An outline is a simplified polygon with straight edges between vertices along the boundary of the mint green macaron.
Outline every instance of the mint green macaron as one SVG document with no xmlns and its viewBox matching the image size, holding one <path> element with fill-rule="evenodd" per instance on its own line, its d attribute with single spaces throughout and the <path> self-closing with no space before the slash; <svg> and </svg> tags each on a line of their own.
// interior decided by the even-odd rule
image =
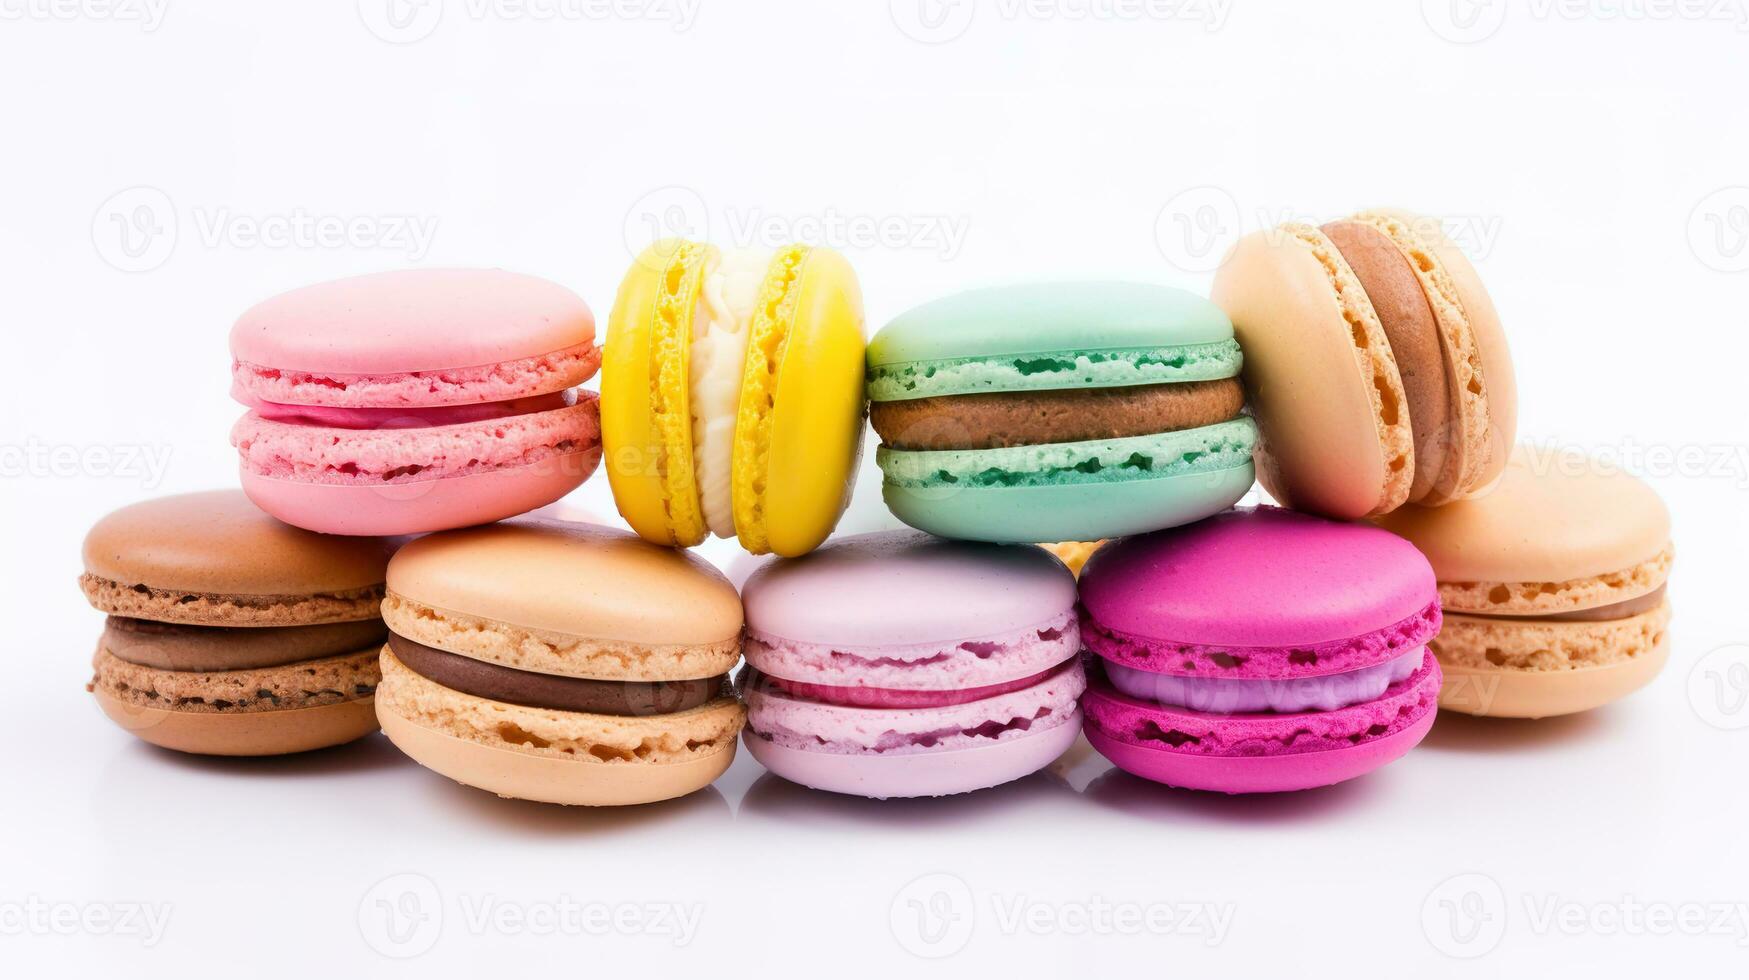
<svg viewBox="0 0 1749 980">
<path fill-rule="evenodd" d="M 1230 320 L 1214 303 L 1182 290 L 1142 283 L 1091 282 L 1011 286 L 960 293 L 909 310 L 878 331 L 868 346 L 868 384 L 886 504 L 904 523 L 944 537 L 1003 542 L 1094 540 L 1190 523 L 1230 507 L 1252 487 L 1256 427 L 1242 412 L 1241 355 Z"/>
</svg>

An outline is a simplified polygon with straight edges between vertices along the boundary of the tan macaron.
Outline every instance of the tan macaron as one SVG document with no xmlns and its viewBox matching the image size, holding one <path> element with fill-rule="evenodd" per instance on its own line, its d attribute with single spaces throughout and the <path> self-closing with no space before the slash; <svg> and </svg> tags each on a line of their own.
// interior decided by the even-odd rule
<svg viewBox="0 0 1749 980">
<path fill-rule="evenodd" d="M 1671 615 L 1665 587 L 1672 560 L 1669 514 L 1654 490 L 1634 478 L 1577 454 L 1519 448 L 1491 492 L 1437 509 L 1407 507 L 1376 520 L 1383 527 L 1410 540 L 1426 554 L 1438 577 L 1445 624 L 1433 647 L 1446 673 L 1441 708 L 1477 715 L 1535 718 L 1575 713 L 1613 702 L 1651 681 L 1669 657 L 1667 630 Z"/>
<path fill-rule="evenodd" d="M 1346 520 L 1388 513 L 1409 502 L 1435 507 L 1486 489 L 1504 469 L 1516 428 L 1518 396 L 1501 322 L 1475 270 L 1435 220 L 1393 210 L 1373 210 L 1317 228 L 1295 222 L 1244 237 L 1217 272 L 1212 299 L 1229 314 L 1244 352 L 1246 391 L 1262 437 L 1256 455 L 1259 480 L 1273 497 L 1288 506 Z"/>
<path fill-rule="evenodd" d="M 82 588 L 93 607 L 110 614 L 94 657 L 90 689 L 109 718 L 147 742 L 187 752 L 224 755 L 275 755 L 326 747 L 354 740 L 377 728 L 372 698 L 379 676 L 375 653 L 386 633 L 378 613 L 392 541 L 328 536 L 289 527 L 261 512 L 238 490 L 165 497 L 132 505 L 100 519 L 84 539 Z"/>
<path fill-rule="evenodd" d="M 739 597 L 726 577 L 688 553 L 652 545 L 627 532 L 586 524 L 524 519 L 425 537 L 403 548 L 389 567 L 384 613 L 392 635 L 381 655 L 383 677 L 376 706 L 385 733 L 415 761 L 456 781 L 507 797 L 575 805 L 636 804 L 681 796 L 707 786 L 730 765 L 746 710 L 727 687 L 727 674 L 739 660 L 743 619 Z"/>
</svg>

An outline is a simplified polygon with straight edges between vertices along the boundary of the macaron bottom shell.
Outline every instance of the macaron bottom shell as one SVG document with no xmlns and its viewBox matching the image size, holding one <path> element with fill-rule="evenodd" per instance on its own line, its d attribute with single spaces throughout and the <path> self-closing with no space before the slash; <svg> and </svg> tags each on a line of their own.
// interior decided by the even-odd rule
<svg viewBox="0 0 1749 980">
<path fill-rule="evenodd" d="M 228 713 L 212 712 L 184 712 L 122 700 L 99 688 L 92 691 L 103 713 L 128 733 L 158 747 L 194 754 L 229 756 L 267 756 L 291 754 L 346 744 L 375 732 L 379 725 L 371 697 L 311 707 L 269 711 Z"/>
<path fill-rule="evenodd" d="M 1483 717 L 1538 719 L 1588 711 L 1618 701 L 1652 682 L 1669 661 L 1670 643 L 1665 629 L 1671 616 L 1667 602 L 1652 611 L 1628 619 L 1593 622 L 1556 622 L 1447 615 L 1445 629 L 1434 644 L 1447 678 L 1439 700 L 1442 709 Z M 1563 635 L 1577 642 L 1597 645 L 1604 656 L 1596 663 L 1577 663 L 1559 670 L 1524 669 L 1487 662 L 1485 656 L 1468 655 L 1477 643 L 1499 644 L 1493 650 L 1512 651 L 1514 647 L 1534 647 L 1540 650 L 1559 644 Z"/>
<path fill-rule="evenodd" d="M 746 710 L 738 700 L 726 696 L 687 711 L 667 715 L 611 716 L 538 709 L 492 701 L 446 688 L 411 671 L 385 647 L 382 656 L 384 677 L 376 707 L 378 719 L 391 741 L 418 764 L 457 782 L 507 798 L 568 805 L 599 806 L 636 805 L 681 797 L 708 786 L 730 766 Z"/>
<path fill-rule="evenodd" d="M 1082 717 L 1078 710 L 1062 723 L 1030 737 L 944 752 L 900 756 L 852 755 L 810 751 L 783 745 L 747 731 L 742 734 L 749 751 L 760 764 L 781 778 L 818 790 L 877 799 L 951 796 L 1005 784 L 1043 769 L 1070 749 L 1080 732 Z"/>
<path fill-rule="evenodd" d="M 889 481 L 883 484 L 883 497 L 892 513 L 907 525 L 946 538 L 1006 543 L 1036 543 L 1094 540 L 1122 536 L 1191 523 L 1232 507 L 1252 488 L 1256 474 L 1249 460 L 1239 465 L 1205 472 L 1153 476 L 1116 482 L 1002 487 L 902 486 Z"/>
<path fill-rule="evenodd" d="M 1088 740 L 1102 755 L 1132 774 L 1171 786 L 1233 794 L 1294 791 L 1329 785 L 1365 774 L 1404 755 L 1424 738 L 1435 718 L 1443 671 L 1430 650 L 1420 671 L 1391 687 L 1381 698 L 1332 711 L 1289 713 L 1212 714 L 1140 700 L 1121 693 L 1098 671 L 1093 671 L 1083 705 Z"/>
<path fill-rule="evenodd" d="M 601 449 L 596 447 L 582 453 L 545 458 L 529 464 L 438 480 L 374 486 L 351 484 L 319 484 L 266 476 L 242 469 L 241 488 L 258 507 L 291 525 L 323 533 L 350 535 L 389 535 L 453 529 L 488 523 L 528 512 L 556 501 L 581 485 L 600 463 Z"/>
</svg>

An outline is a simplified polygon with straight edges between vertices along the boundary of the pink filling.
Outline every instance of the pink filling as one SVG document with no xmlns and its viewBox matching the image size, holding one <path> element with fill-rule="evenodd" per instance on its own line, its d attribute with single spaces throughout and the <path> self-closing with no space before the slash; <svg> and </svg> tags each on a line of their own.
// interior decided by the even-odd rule
<svg viewBox="0 0 1749 980">
<path fill-rule="evenodd" d="M 1311 711 L 1333 711 L 1379 699 L 1393 685 L 1410 678 L 1422 665 L 1426 650 L 1418 648 L 1383 663 L 1340 673 L 1311 677 L 1257 679 L 1175 675 L 1144 671 L 1109 660 L 1104 663 L 1106 675 L 1113 687 L 1134 699 L 1211 714 L 1278 713 L 1298 713 Z"/>
<path fill-rule="evenodd" d="M 814 684 L 760 674 L 759 679 L 792 696 L 845 707 L 897 708 L 902 709 L 947 707 L 998 696 L 1038 684 L 1072 666 L 1075 662 L 1071 660 L 1026 677 L 1002 683 L 958 690 L 906 690 Z"/>
<path fill-rule="evenodd" d="M 255 401 L 252 406 L 261 418 L 275 422 L 355 430 L 423 428 L 494 420 L 565 408 L 575 404 L 575 391 L 561 391 L 504 401 L 425 407 L 377 408 L 302 405 Z"/>
</svg>

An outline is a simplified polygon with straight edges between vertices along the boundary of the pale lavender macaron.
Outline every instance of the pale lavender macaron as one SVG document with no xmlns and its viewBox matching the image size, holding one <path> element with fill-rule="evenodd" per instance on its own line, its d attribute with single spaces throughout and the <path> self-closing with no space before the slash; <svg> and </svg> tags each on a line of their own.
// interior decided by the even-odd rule
<svg viewBox="0 0 1749 980">
<path fill-rule="evenodd" d="M 1097 551 L 1080 578 L 1084 644 L 1096 656 L 1085 705 L 1087 734 L 1094 747 L 1129 772 L 1169 785 L 1234 793 L 1303 789 L 1351 779 L 1403 755 L 1423 738 L 1433 722 L 1442 673 L 1427 646 L 1442 622 L 1434 577 L 1428 561 L 1408 542 L 1376 527 L 1330 521 L 1272 507 L 1235 510 L 1195 525 L 1126 539 Z"/>
<path fill-rule="evenodd" d="M 1051 763 L 1072 744 L 1080 728 L 1079 698 L 1084 689 L 1073 575 L 1053 555 L 1034 547 L 945 541 L 911 530 L 843 537 L 804 557 L 770 562 L 753 573 L 742 591 L 748 628 L 742 689 L 750 711 L 744 739 L 753 756 L 779 776 L 814 788 L 878 798 L 948 795 L 993 786 L 1025 776 Z"/>
</svg>

